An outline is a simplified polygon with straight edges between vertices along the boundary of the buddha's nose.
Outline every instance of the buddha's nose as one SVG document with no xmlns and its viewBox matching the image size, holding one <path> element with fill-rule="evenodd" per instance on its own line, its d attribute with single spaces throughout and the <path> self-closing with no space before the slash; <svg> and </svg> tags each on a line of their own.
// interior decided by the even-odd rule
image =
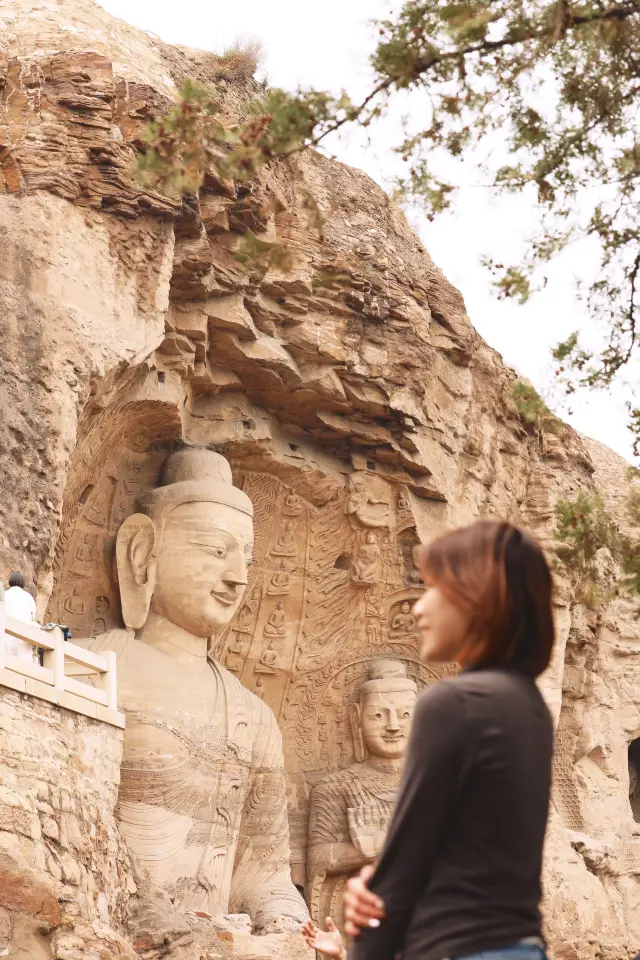
<svg viewBox="0 0 640 960">
<path fill-rule="evenodd" d="M 395 732 L 399 731 L 399 726 L 398 717 L 397 713 L 395 709 L 391 708 L 389 712 L 386 728 L 388 732 Z"/>
<path fill-rule="evenodd" d="M 233 558 L 229 558 L 229 562 L 223 574 L 223 579 L 226 584 L 234 586 L 246 586 L 248 582 L 248 570 L 246 561 L 243 556 L 237 556 Z"/>
</svg>

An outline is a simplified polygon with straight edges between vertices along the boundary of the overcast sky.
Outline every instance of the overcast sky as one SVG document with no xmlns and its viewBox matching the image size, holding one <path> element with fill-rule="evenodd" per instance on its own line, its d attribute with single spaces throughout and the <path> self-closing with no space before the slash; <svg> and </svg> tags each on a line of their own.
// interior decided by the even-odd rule
<svg viewBox="0 0 640 960">
<path fill-rule="evenodd" d="M 220 52 L 240 36 L 260 39 L 267 55 L 264 67 L 271 83 L 288 89 L 308 85 L 337 92 L 344 87 L 354 99 L 368 90 L 367 56 L 376 40 L 370 20 L 384 17 L 400 4 L 388 0 L 322 0 L 312 3 L 295 0 L 208 0 L 100 0 L 104 9 L 170 42 Z M 458 196 L 455 211 L 430 224 L 416 213 L 409 217 L 435 262 L 463 293 L 471 320 L 483 337 L 522 375 L 528 377 L 547 398 L 552 384 L 549 349 L 576 328 L 584 328 L 588 320 L 572 286 L 575 274 L 587 279 L 596 265 L 585 249 L 573 251 L 552 269 L 546 289 L 524 306 L 498 302 L 492 293 L 486 272 L 479 264 L 480 255 L 488 253 L 512 262 L 514 252 L 536 225 L 534 207 L 526 195 L 495 201 L 471 174 L 468 185 Z M 556 410 L 582 432 L 604 442 L 631 459 L 631 443 L 621 389 L 610 396 L 592 393 L 574 402 L 571 415 L 555 404 Z M 331 145 L 339 159 L 363 169 L 385 187 L 400 166 L 390 149 L 397 134 L 404 105 L 399 104 L 366 142 L 357 132 Z M 420 100 L 413 100 L 410 108 L 420 113 Z"/>
</svg>

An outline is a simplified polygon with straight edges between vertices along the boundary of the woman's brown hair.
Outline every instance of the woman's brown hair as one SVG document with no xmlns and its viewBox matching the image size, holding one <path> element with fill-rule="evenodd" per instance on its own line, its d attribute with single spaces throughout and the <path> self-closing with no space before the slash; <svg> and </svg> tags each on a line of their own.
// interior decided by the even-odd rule
<svg viewBox="0 0 640 960">
<path fill-rule="evenodd" d="M 426 584 L 436 586 L 453 602 L 461 606 L 470 616 L 470 630 L 458 661 L 467 665 L 513 665 L 531 677 L 540 675 L 549 665 L 555 638 L 552 605 L 553 584 L 549 566 L 539 545 L 530 535 L 507 522 L 484 520 L 450 532 L 415 550 L 418 566 Z"/>
</svg>

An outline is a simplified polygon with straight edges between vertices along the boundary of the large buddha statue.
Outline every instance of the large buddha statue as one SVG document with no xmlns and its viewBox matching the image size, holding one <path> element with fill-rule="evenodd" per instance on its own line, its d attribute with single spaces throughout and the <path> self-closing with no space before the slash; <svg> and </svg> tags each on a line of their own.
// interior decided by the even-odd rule
<svg viewBox="0 0 640 960">
<path fill-rule="evenodd" d="M 308 897 L 313 918 L 320 923 L 329 914 L 338 925 L 342 925 L 342 893 L 346 880 L 380 853 L 395 800 L 417 695 L 416 683 L 407 677 L 405 665 L 399 661 L 379 659 L 371 662 L 367 679 L 360 687 L 357 703 L 351 706 L 351 723 L 354 740 L 356 762 L 346 769 L 329 774 L 312 789 L 308 841 Z"/>
<path fill-rule="evenodd" d="M 252 504 L 246 495 L 232 485 L 230 466 L 222 456 L 204 449 L 188 449 L 172 454 L 165 464 L 162 485 L 140 498 L 137 512 L 124 521 L 117 535 L 116 558 L 123 617 L 127 630 L 112 631 L 90 641 L 93 648 L 117 651 L 119 703 L 127 718 L 117 813 L 121 832 L 129 848 L 176 914 L 206 916 L 222 921 L 227 914 L 249 914 L 256 934 L 296 929 L 308 912 L 290 877 L 288 823 L 281 737 L 272 711 L 223 667 L 207 658 L 209 638 L 229 623 L 242 602 L 253 543 Z"/>
</svg>

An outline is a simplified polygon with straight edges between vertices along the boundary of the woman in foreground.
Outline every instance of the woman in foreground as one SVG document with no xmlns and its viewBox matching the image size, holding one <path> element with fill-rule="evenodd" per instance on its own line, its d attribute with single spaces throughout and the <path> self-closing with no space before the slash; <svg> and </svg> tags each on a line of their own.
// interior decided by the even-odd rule
<svg viewBox="0 0 640 960">
<path fill-rule="evenodd" d="M 426 591 L 414 608 L 421 636 L 423 661 L 457 662 L 463 672 L 428 689 L 419 699 L 398 800 L 380 861 L 348 883 L 345 895 L 346 932 L 355 938 L 353 960 L 486 960 L 546 960 L 540 914 L 542 849 L 548 812 L 553 735 L 552 720 L 534 679 L 549 665 L 554 641 L 551 574 L 541 549 L 531 537 L 506 522 L 483 521 L 446 534 L 416 552 Z"/>
</svg>

